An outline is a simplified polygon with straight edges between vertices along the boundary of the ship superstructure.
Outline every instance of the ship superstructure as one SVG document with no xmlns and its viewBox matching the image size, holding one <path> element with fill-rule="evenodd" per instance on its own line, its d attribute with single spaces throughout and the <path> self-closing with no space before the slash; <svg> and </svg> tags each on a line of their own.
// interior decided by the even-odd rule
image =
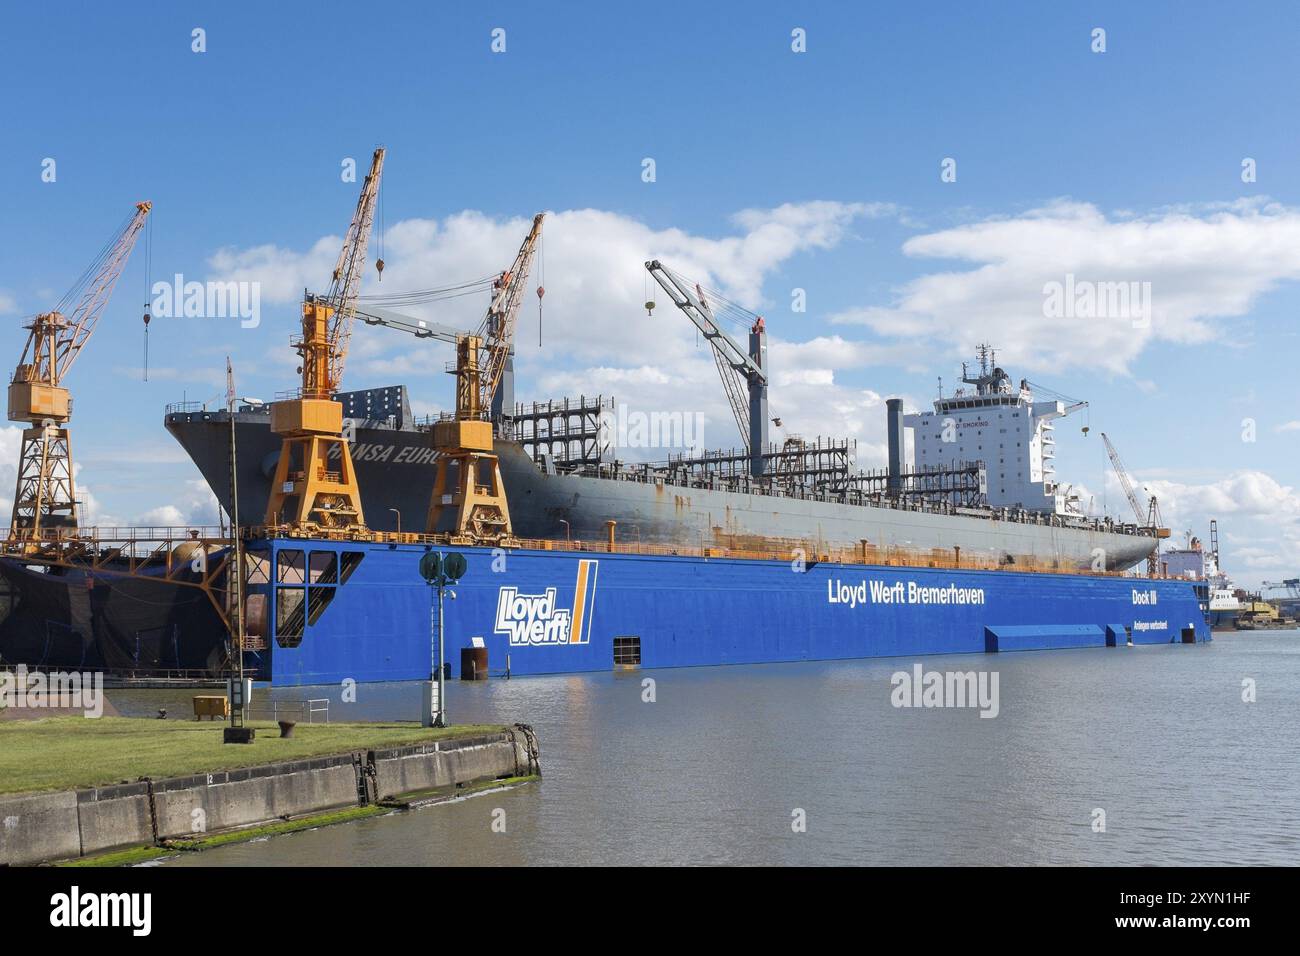
<svg viewBox="0 0 1300 956">
<path fill-rule="evenodd" d="M 1010 376 L 996 364 L 996 353 L 987 345 L 979 346 L 979 373 L 971 376 L 963 363 L 962 383 L 973 388 L 959 388 L 950 396 L 936 398 L 932 411 L 904 416 L 904 425 L 913 431 L 914 464 L 917 469 L 947 467 L 973 462 L 982 463 L 986 477 L 986 502 L 992 508 L 1009 508 L 1074 517 L 1084 515 L 1077 497 L 1062 490 L 1056 479 L 1054 421 L 1088 405 L 1084 402 L 1067 403 L 1060 399 L 1036 401 L 1030 385 L 1024 378 L 1015 386 Z"/>
<path fill-rule="evenodd" d="M 1195 582 L 1210 623 L 1216 630 L 1234 629 L 1244 606 L 1233 583 L 1220 567 L 1217 521 L 1211 520 L 1210 545 L 1207 549 L 1200 539 L 1187 531 L 1184 547 L 1165 551 L 1160 558 L 1165 576 Z"/>
</svg>

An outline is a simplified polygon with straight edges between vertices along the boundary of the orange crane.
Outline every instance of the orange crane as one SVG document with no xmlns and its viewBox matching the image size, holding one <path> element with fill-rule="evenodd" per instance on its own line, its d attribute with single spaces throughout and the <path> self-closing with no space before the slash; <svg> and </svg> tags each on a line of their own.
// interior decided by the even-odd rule
<svg viewBox="0 0 1300 956">
<path fill-rule="evenodd" d="M 54 310 L 37 315 L 26 328 L 30 333 L 8 390 L 8 419 L 29 425 L 23 432 L 10 531 L 11 538 L 38 540 L 51 533 L 60 534 L 78 529 L 78 511 L 68 425 L 72 409 L 71 395 L 62 382 L 89 339 L 108 302 L 152 207 L 150 201 L 137 202 L 134 212 Z M 63 309 L 75 301 L 76 305 L 66 314 Z"/>
<path fill-rule="evenodd" d="M 365 519 L 349 445 L 343 434 L 342 405 L 333 399 L 341 384 L 382 173 L 385 148 L 376 148 L 326 296 L 306 295 L 302 308 L 302 333 L 294 345 L 301 358 L 302 388 L 271 405 L 272 430 L 284 438 L 265 517 L 265 525 L 303 533 L 323 531 L 365 532 Z M 378 259 L 375 266 L 382 274 L 383 260 Z"/>
<path fill-rule="evenodd" d="M 428 533 L 449 533 L 457 543 L 499 542 L 511 536 L 512 528 L 498 460 L 494 452 L 491 407 L 512 349 L 518 313 L 541 236 L 544 213 L 538 213 L 509 270 L 502 272 L 493 285 L 493 299 L 477 333 L 458 337 L 456 364 L 451 370 L 456 377 L 456 406 L 454 418 L 434 423 L 434 445 L 439 452 L 426 526 Z M 544 291 L 538 286 L 539 299 Z"/>
<path fill-rule="evenodd" d="M 1106 434 L 1101 433 L 1108 456 L 1140 527 L 1151 532 L 1156 539 L 1156 546 L 1147 557 L 1148 577 L 1156 578 L 1159 559 L 1159 541 L 1170 537 L 1172 531 L 1164 526 L 1156 495 L 1150 495 L 1145 514 L 1129 475 L 1114 446 Z"/>
</svg>

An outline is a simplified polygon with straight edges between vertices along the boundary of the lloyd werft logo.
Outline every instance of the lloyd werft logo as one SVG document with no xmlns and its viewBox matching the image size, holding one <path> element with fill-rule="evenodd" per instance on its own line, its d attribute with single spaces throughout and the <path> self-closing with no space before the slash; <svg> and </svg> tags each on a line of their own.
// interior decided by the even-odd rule
<svg viewBox="0 0 1300 956">
<path fill-rule="evenodd" d="M 507 586 L 500 587 L 495 626 L 495 633 L 508 635 L 510 646 L 585 644 L 589 642 L 591 621 L 594 604 L 598 561 L 591 559 L 579 560 L 572 604 L 569 608 L 557 607 L 557 588 L 547 588 L 543 594 L 523 594 L 517 587 Z"/>
</svg>

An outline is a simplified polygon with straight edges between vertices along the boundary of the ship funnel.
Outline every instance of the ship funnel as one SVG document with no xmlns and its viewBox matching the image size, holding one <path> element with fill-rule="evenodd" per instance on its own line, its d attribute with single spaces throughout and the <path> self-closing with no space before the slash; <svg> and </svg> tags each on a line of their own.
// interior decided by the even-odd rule
<svg viewBox="0 0 1300 956">
<path fill-rule="evenodd" d="M 904 435 L 903 430 L 903 399 L 892 398 L 887 400 L 888 471 L 887 490 L 891 496 L 896 496 L 902 491 L 902 462 Z"/>
</svg>

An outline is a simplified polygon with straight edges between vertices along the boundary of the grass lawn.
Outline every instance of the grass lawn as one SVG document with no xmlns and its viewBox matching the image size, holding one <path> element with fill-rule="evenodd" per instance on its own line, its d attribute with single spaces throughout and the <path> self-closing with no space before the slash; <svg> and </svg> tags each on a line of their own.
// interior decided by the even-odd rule
<svg viewBox="0 0 1300 956">
<path fill-rule="evenodd" d="M 280 739 L 278 727 L 273 722 L 249 722 L 258 732 L 252 745 L 222 744 L 223 722 L 106 717 L 91 720 L 79 715 L 44 719 L 0 722 L 0 793 L 79 788 L 135 781 L 144 776 L 158 778 L 216 771 L 349 751 L 411 744 L 503 729 L 497 725 L 464 725 L 441 729 L 423 728 L 411 723 L 365 723 L 297 724 L 292 739 Z"/>
</svg>

